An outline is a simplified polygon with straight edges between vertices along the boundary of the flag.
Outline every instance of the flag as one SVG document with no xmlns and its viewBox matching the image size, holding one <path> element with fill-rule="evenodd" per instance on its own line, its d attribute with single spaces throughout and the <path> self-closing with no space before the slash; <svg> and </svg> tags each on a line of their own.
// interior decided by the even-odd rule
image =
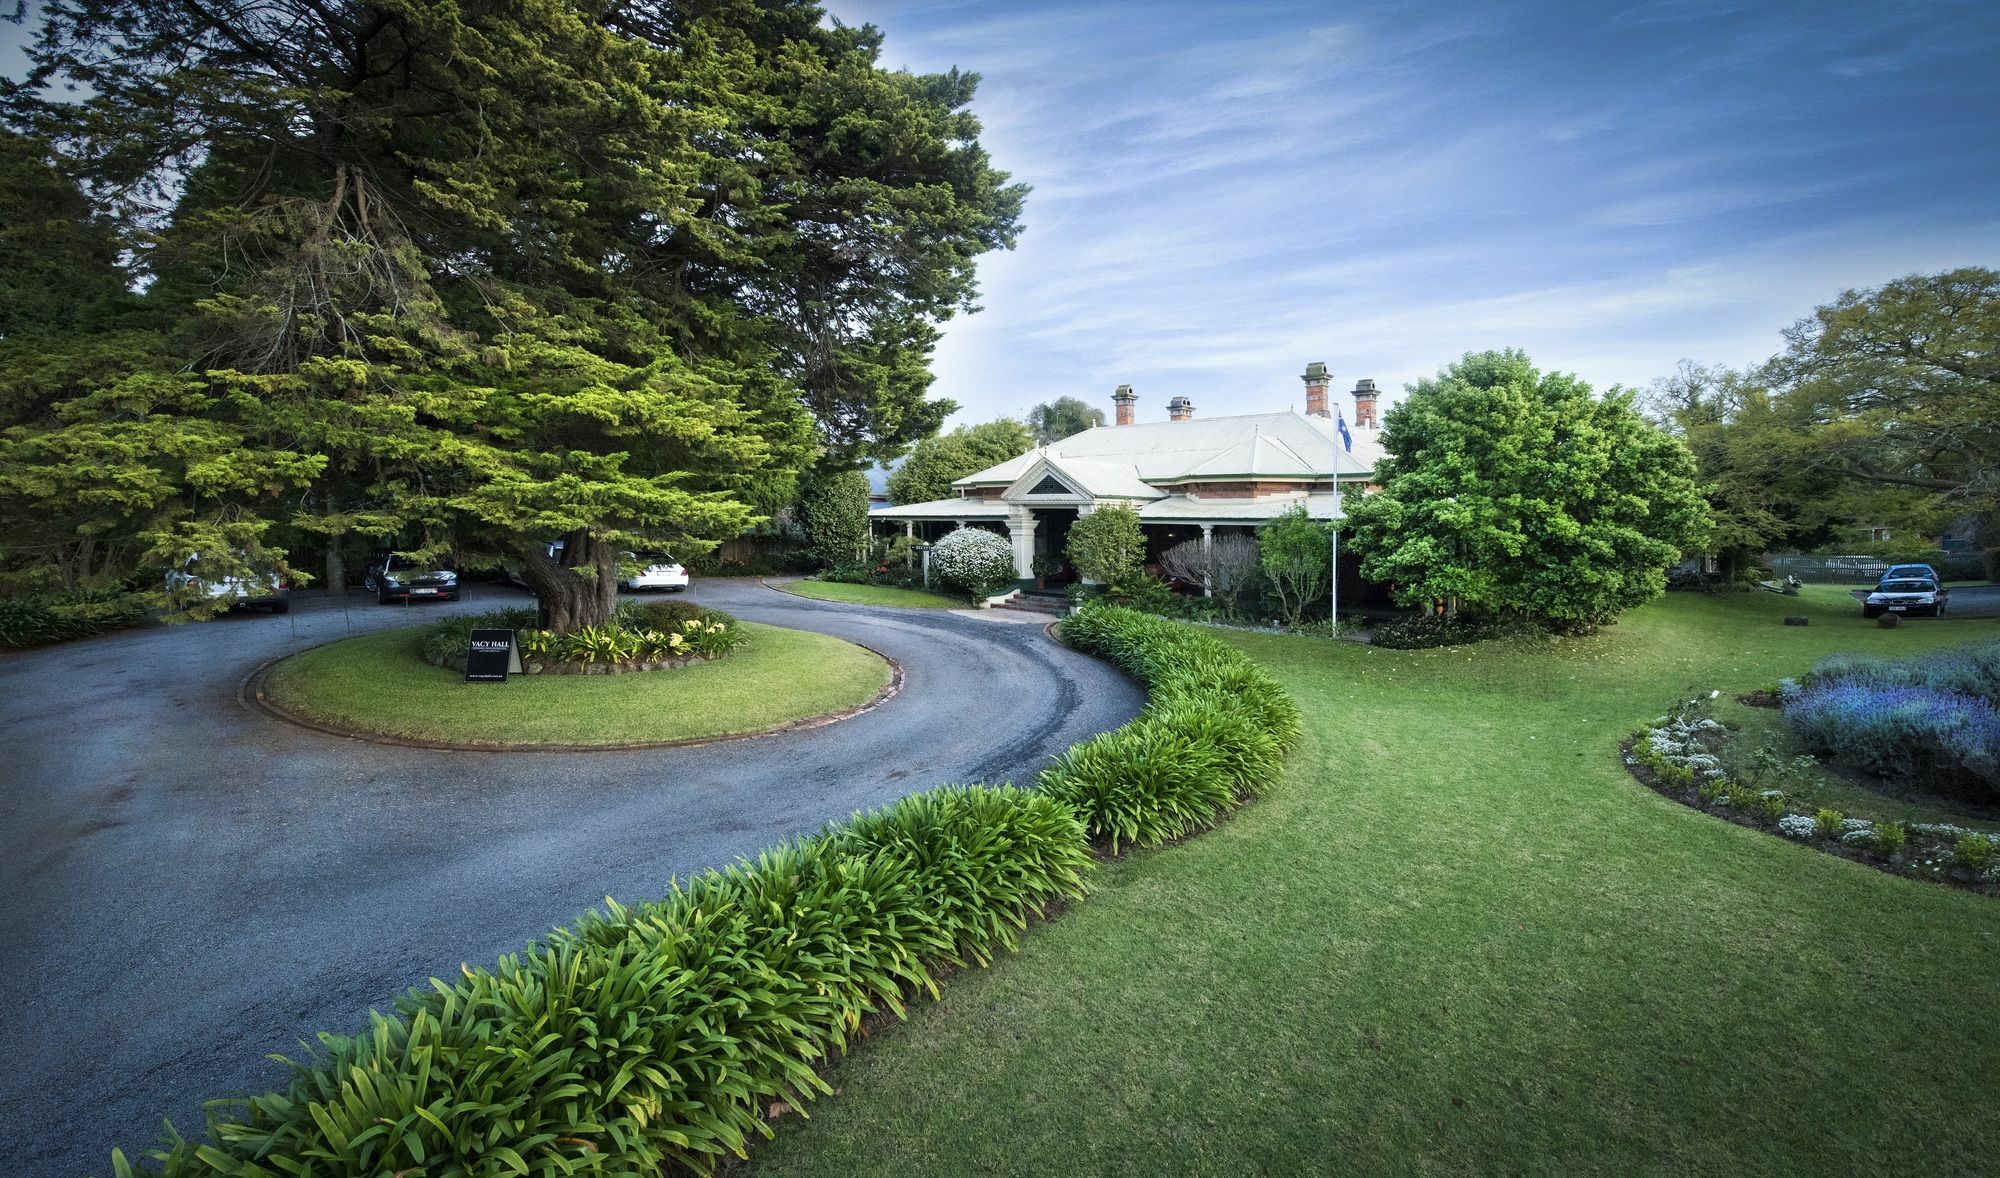
<svg viewBox="0 0 2000 1178">
<path fill-rule="evenodd" d="M 1352 447 L 1352 438 L 1348 427 L 1344 420 L 1344 415 L 1337 415 L 1336 419 L 1338 431 L 1343 441 L 1345 449 L 1351 453 Z"/>
</svg>

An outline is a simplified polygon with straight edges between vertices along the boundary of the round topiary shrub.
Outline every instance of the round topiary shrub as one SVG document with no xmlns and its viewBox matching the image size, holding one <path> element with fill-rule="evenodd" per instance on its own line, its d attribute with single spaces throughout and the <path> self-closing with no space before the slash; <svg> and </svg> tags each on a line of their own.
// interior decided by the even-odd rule
<svg viewBox="0 0 2000 1178">
<path fill-rule="evenodd" d="M 967 527 L 950 533 L 934 545 L 931 557 L 931 569 L 945 584 L 975 596 L 991 596 L 1006 588 L 1016 579 L 1012 546 L 1006 539 L 985 530 Z"/>
<path fill-rule="evenodd" d="M 1801 615 L 1786 616 L 1783 620 L 1783 624 L 1787 626 L 1807 626 L 1809 623 L 1809 618 Z"/>
<path fill-rule="evenodd" d="M 1891 613 L 1884 613 L 1877 618 L 1878 627 L 1886 629 L 1898 627 L 1901 623 L 1902 619 L 1900 615 Z"/>
</svg>

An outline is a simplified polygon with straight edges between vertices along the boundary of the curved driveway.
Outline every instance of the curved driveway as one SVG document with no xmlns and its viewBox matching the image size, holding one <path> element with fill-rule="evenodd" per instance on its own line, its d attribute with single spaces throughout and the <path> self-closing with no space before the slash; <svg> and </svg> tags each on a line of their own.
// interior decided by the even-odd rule
<svg viewBox="0 0 2000 1178">
<path fill-rule="evenodd" d="M 414 611 L 299 597 L 290 616 L 255 615 L 130 633 L 0 658 L 0 798 L 0 996 L 0 1103 L 7 1173 L 106 1173 L 109 1148 L 152 1145 L 161 1116 L 197 1133 L 202 1099 L 281 1084 L 285 1070 L 263 1058 L 320 1029 L 361 1030 L 368 1009 L 465 961 L 485 963 L 610 896 L 631 900 L 660 894 L 669 876 L 728 861 L 861 808 L 943 782 L 1024 780 L 1068 743 L 1122 723 L 1144 702 L 1137 688 L 1104 665 L 1060 648 L 1037 627 L 929 611 L 887 611 L 808 601 L 751 583 L 701 582 L 694 598 L 757 620 L 861 641 L 904 662 L 906 689 L 882 708 L 825 728 L 690 748 L 598 753 L 469 753 L 382 746 L 317 734 L 239 706 L 237 685 L 256 664 L 279 653 L 448 611 L 522 601 L 520 595 L 476 585 L 468 602 Z"/>
</svg>

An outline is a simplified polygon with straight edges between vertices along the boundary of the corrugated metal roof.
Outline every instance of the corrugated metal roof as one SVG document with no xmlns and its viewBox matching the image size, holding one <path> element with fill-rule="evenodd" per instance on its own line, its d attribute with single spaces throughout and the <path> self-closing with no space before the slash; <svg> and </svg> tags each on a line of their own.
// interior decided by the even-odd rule
<svg viewBox="0 0 2000 1178">
<path fill-rule="evenodd" d="M 957 481 L 958 486 L 1011 484 L 1044 455 L 1061 464 L 1088 462 L 1131 467 L 1136 477 L 1150 483 L 1193 477 L 1197 472 L 1249 477 L 1354 476 L 1372 474 L 1382 455 L 1377 429 L 1349 425 L 1354 449 L 1344 449 L 1334 420 L 1284 412 L 1093 428 Z M 1224 470 L 1222 459 L 1239 451 L 1248 469 Z"/>
</svg>

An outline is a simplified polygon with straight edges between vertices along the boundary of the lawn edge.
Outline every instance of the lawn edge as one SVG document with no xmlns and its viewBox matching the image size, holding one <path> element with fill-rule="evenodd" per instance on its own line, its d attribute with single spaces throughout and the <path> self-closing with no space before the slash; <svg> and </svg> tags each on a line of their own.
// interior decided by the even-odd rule
<svg viewBox="0 0 2000 1178">
<path fill-rule="evenodd" d="M 342 726 L 296 714 L 271 702 L 262 690 L 267 676 L 280 662 L 347 639 L 343 637 L 276 656 L 259 664 L 238 684 L 238 704 L 253 712 L 260 711 L 285 722 L 324 734 L 373 744 L 444 751 L 560 753 L 645 750 L 690 747 L 753 739 L 777 734 L 821 728 L 870 712 L 899 695 L 907 681 L 902 662 L 864 643 L 836 638 L 869 652 L 890 667 L 889 683 L 864 703 L 749 731 L 662 741 L 590 743 L 508 742 L 454 742 L 402 736 Z"/>
<path fill-rule="evenodd" d="M 951 612 L 958 609 L 974 609 L 971 601 L 955 606 L 904 606 L 877 604 L 870 604 L 818 597 L 793 591 L 785 586 L 800 580 L 812 579 L 808 576 L 797 576 L 782 584 L 773 584 L 767 578 L 760 576 L 757 581 L 766 588 L 802 600 L 853 608 L 924 612 Z M 929 592 L 923 589 L 912 592 Z"/>
</svg>

